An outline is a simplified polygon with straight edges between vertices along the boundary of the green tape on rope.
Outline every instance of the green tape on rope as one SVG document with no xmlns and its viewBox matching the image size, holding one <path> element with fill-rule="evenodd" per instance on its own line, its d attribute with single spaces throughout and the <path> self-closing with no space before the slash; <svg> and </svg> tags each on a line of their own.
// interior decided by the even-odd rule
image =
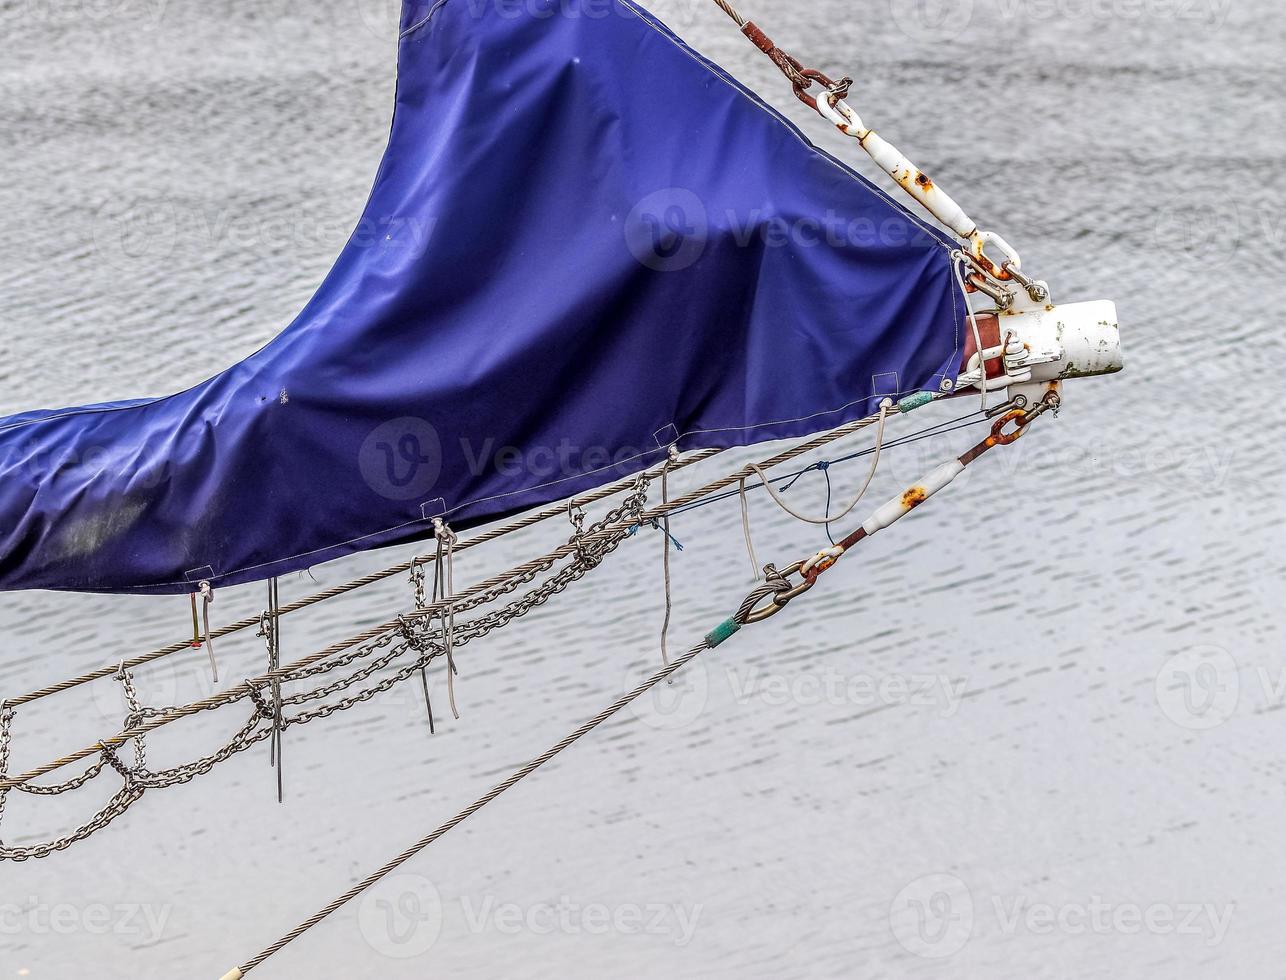
<svg viewBox="0 0 1286 980">
<path fill-rule="evenodd" d="M 928 391 L 916 393 L 905 398 L 898 403 L 898 408 L 900 412 L 904 414 L 912 412 L 929 404 L 935 400 L 934 394 Z"/>
<path fill-rule="evenodd" d="M 716 648 L 736 634 L 742 627 L 734 618 L 730 618 L 720 625 L 706 637 L 707 646 L 711 649 Z"/>
</svg>

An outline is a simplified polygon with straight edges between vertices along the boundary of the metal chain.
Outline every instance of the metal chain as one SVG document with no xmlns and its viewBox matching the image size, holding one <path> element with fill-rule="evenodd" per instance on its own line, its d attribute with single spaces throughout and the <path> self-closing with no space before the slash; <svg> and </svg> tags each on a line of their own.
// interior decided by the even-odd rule
<svg viewBox="0 0 1286 980">
<path fill-rule="evenodd" d="M 14 710 L 6 704 L 0 707 L 0 779 L 7 777 L 11 752 L 12 736 L 12 724 L 14 717 Z M 0 830 L 2 827 L 9 789 L 0 789 Z"/>
<path fill-rule="evenodd" d="M 18 848 L 0 847 L 0 860 L 23 861 L 47 857 L 95 834 L 120 817 L 150 789 L 167 788 L 191 782 L 226 761 L 294 725 L 303 725 L 361 705 L 405 682 L 451 648 L 456 649 L 508 625 L 543 605 L 594 570 L 627 539 L 645 511 L 649 481 L 641 476 L 630 496 L 586 530 L 580 521 L 573 539 L 576 549 L 567 565 L 535 588 L 492 612 L 450 627 L 433 620 L 401 621 L 401 632 L 391 632 L 332 658 L 275 676 L 269 687 L 319 676 L 365 662 L 350 673 L 313 690 L 282 698 L 276 691 L 271 704 L 255 684 L 247 684 L 243 697 L 255 701 L 256 713 L 225 743 L 214 752 L 170 769 L 154 772 L 147 769 L 143 736 L 134 735 L 135 763 L 127 767 L 112 748 L 102 745 L 100 758 L 82 775 L 54 787 L 19 783 L 16 788 L 33 795 L 52 796 L 79 789 L 109 767 L 120 773 L 125 785 L 92 819 L 72 833 L 49 842 Z M 458 613 L 494 604 L 532 582 L 555 565 L 553 558 L 528 564 L 513 576 L 459 602 Z M 172 710 L 142 705 L 131 674 L 122 664 L 117 673 L 129 710 L 126 732 L 146 718 L 162 717 Z M 320 701 L 363 684 L 413 651 L 417 657 L 387 676 L 342 698 L 290 716 L 282 714 L 284 706 Z M 7 707 L 0 715 L 0 778 L 7 776 L 13 711 Z M 275 620 L 265 613 L 259 631 L 271 648 L 275 646 Z M 416 600 L 423 609 L 423 597 L 417 588 Z"/>
<path fill-rule="evenodd" d="M 129 712 L 125 718 L 124 729 L 133 729 L 144 717 L 144 710 L 137 692 L 132 675 L 125 667 L 123 661 L 116 676 L 116 680 L 121 683 Z M 132 739 L 134 746 L 136 768 L 140 770 L 146 768 L 146 736 L 138 735 Z"/>
<path fill-rule="evenodd" d="M 71 833 L 54 841 L 29 846 L 9 847 L 0 845 L 0 861 L 24 862 L 33 859 L 42 859 L 84 840 L 103 829 L 126 812 L 143 794 L 144 788 L 128 782 L 92 819 Z"/>
<path fill-rule="evenodd" d="M 409 560 L 366 575 L 281 607 L 281 617 L 373 585 L 431 561 L 430 556 L 418 556 Z M 502 525 L 493 526 L 459 543 L 457 551 L 470 550 L 562 516 L 567 505 L 560 503 L 522 516 Z M 17 707 L 71 690 L 80 686 L 113 677 L 118 668 L 110 665 L 9 700 L 10 706 Z M 127 660 L 126 667 L 136 668 L 173 655 L 188 653 L 193 647 L 193 638 L 189 638 Z M 636 484 L 636 478 L 630 477 L 586 493 L 575 499 L 578 506 L 597 503 L 629 490 Z M 253 616 L 214 630 L 210 638 L 220 639 L 260 626 L 260 617 Z M 722 449 L 708 449 L 693 454 L 683 459 L 682 468 L 697 465 L 727 452 Z M 846 433 L 842 426 L 827 438 L 834 439 Z M 195 640 L 199 646 L 202 639 L 197 628 Z M 194 598 L 194 622 L 196 617 Z"/>
<path fill-rule="evenodd" d="M 411 571 L 417 609 L 407 615 L 246 685 L 182 707 L 162 708 L 143 706 L 127 670 L 134 660 L 117 667 L 130 709 L 127 730 L 105 742 L 34 771 L 12 786 L 30 794 L 52 796 L 78 789 L 110 767 L 125 780 L 122 789 L 94 817 L 71 833 L 51 842 L 16 848 L 0 847 L 0 861 L 43 858 L 83 840 L 110 825 L 151 789 L 184 784 L 292 725 L 307 724 L 363 703 L 407 680 L 447 652 L 501 629 L 553 599 L 595 569 L 644 523 L 664 516 L 746 477 L 750 471 L 743 469 L 651 511 L 647 509 L 647 492 L 654 474 L 642 474 L 633 481 L 633 493 L 587 529 L 583 512 L 575 502 L 568 511 L 575 532 L 566 546 L 512 569 L 448 600 L 453 616 L 494 605 L 551 572 L 561 559 L 569 563 L 530 591 L 466 623 L 434 628 L 441 618 L 442 602 L 427 603 L 416 569 L 428 559 L 417 559 L 400 568 Z M 228 742 L 211 754 L 160 772 L 147 771 L 139 727 L 151 731 L 180 719 L 247 700 L 255 701 L 256 711 Z M 287 717 L 278 717 L 260 689 L 301 681 L 359 665 L 354 671 L 315 689 L 273 702 L 297 707 L 360 688 L 342 698 Z M 796 446 L 761 464 L 767 470 L 873 424 L 875 417 L 858 420 Z M 57 786 L 35 786 L 27 780 L 95 753 L 99 756 L 83 774 Z M 769 595 L 781 607 L 796 593 L 782 577 L 774 577 L 751 598 L 757 602 Z M 12 707 L 0 709 L 0 749 L 3 755 L 0 780 L 7 780 Z M 113 748 L 135 739 L 135 766 L 125 766 Z M 399 663 L 410 652 L 418 655 L 379 681 L 371 683 L 376 674 Z M 709 450 L 682 462 L 688 466 L 714 454 Z M 491 539 L 484 534 L 465 543 L 465 547 Z M 0 817 L 7 790 L 0 791 Z M 583 500 L 606 499 L 606 492 Z M 538 518 L 553 516 L 546 510 Z"/>
<path fill-rule="evenodd" d="M 543 604 L 594 568 L 626 538 L 645 507 L 649 480 L 639 479 L 634 494 L 585 531 L 583 519 L 577 526 L 573 541 L 579 541 L 579 559 L 544 586 L 515 603 L 456 629 L 457 647 L 485 635 Z M 529 565 L 512 578 L 459 602 L 455 607 L 457 615 L 494 603 L 536 580 L 539 575 L 553 567 L 555 560 L 550 558 Z M 408 645 L 401 645 L 391 652 L 378 658 L 356 672 L 325 687 L 287 697 L 284 703 L 296 705 L 330 696 L 368 678 L 407 651 Z M 349 666 L 388 646 L 398 634 L 390 632 L 371 644 L 292 674 L 291 680 L 299 680 Z M 401 629 L 411 648 L 422 650 L 427 648 L 432 631 L 423 627 L 419 629 L 404 617 L 401 622 Z M 417 600 L 423 609 L 424 595 L 417 591 Z M 436 657 L 443 652 L 439 643 Z"/>
<path fill-rule="evenodd" d="M 426 574 L 422 563 L 417 560 L 411 570 L 410 578 L 414 591 L 414 599 L 416 608 L 423 608 L 426 604 Z"/>
<path fill-rule="evenodd" d="M 29 783 L 23 783 L 16 785 L 14 789 L 24 794 L 36 796 L 56 796 L 79 789 L 94 779 L 103 772 L 106 762 L 100 757 L 82 774 L 59 784 L 47 785 L 37 785 Z"/>
<path fill-rule="evenodd" d="M 566 590 L 570 585 L 583 578 L 594 569 L 628 537 L 628 532 L 623 530 L 608 540 L 596 540 L 591 554 L 582 556 L 535 589 L 502 608 L 465 624 L 456 626 L 453 644 L 455 649 L 507 626 Z M 421 658 L 372 687 L 339 701 L 290 718 L 287 724 L 303 724 L 345 710 L 387 691 L 413 676 L 432 660 L 446 654 L 445 643 L 440 640 L 433 645 L 432 652 L 425 652 L 426 639 L 408 639 L 375 663 L 367 665 L 348 678 L 343 678 L 329 686 L 329 694 L 350 687 L 391 663 L 409 649 L 419 649 L 422 653 Z M 643 500 L 632 510 L 623 508 L 621 516 L 641 513 Z M 301 703 L 314 697 L 297 695 L 291 703 Z M 609 521 L 605 520 L 595 527 L 602 531 Z M 510 582 L 505 591 L 512 591 L 516 586 Z"/>
</svg>

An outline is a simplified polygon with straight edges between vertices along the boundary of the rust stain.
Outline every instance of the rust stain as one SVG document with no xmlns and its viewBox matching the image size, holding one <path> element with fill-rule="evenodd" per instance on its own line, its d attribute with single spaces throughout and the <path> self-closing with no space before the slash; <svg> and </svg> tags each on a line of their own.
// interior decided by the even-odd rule
<svg viewBox="0 0 1286 980">
<path fill-rule="evenodd" d="M 934 186 L 934 183 L 928 175 L 922 172 L 918 172 L 915 178 L 916 184 L 922 188 L 925 192 L 932 190 Z"/>
<path fill-rule="evenodd" d="M 772 39 L 754 22 L 748 22 L 741 31 L 763 52 L 770 55 L 776 50 L 776 46 Z"/>
<path fill-rule="evenodd" d="M 997 266 L 994 261 L 984 254 L 973 256 L 974 262 L 984 270 L 989 277 L 1002 282 L 1012 281 L 1013 277 L 1009 271 L 1001 266 Z M 933 182 L 929 181 L 929 187 Z"/>
<path fill-rule="evenodd" d="M 905 510 L 910 511 L 927 501 L 928 495 L 925 489 L 919 486 L 915 486 L 907 490 L 900 499 Z"/>
</svg>

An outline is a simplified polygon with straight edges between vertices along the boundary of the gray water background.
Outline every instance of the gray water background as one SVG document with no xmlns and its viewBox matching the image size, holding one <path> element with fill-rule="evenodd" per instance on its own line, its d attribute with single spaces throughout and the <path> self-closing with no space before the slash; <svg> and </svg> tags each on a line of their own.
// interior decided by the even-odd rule
<svg viewBox="0 0 1286 980">
<path fill-rule="evenodd" d="M 1058 299 L 1116 299 L 1130 358 L 1128 375 L 1069 386 L 1062 419 L 971 473 L 939 501 L 841 566 L 804 607 L 746 634 L 640 713 L 618 721 L 441 842 L 400 876 L 276 957 L 256 977 L 439 977 L 1281 978 L 1286 975 L 1286 792 L 1281 751 L 1283 652 L 1282 351 L 1286 33 L 1281 2 L 979 1 L 952 6 L 746 0 L 747 9 L 809 63 L 855 75 L 860 110 L 1054 283 Z M 360 212 L 385 140 L 393 99 L 395 11 L 383 1 L 0 0 L 0 413 L 180 390 L 254 351 L 292 318 L 325 273 Z M 154 794 L 112 829 L 50 861 L 0 868 L 0 978 L 219 977 L 626 689 L 654 665 L 661 608 L 659 536 L 645 535 L 557 603 L 461 655 L 463 720 L 443 719 L 432 741 L 414 688 L 288 736 L 285 807 L 277 806 L 265 751 L 242 756 L 189 787 Z M 14 694 L 177 638 L 186 627 L 186 600 L 0 595 L 0 694 Z M 702 634 L 738 603 L 750 583 L 734 505 L 677 520 L 675 645 Z M 869 176 L 871 163 L 794 101 L 773 68 L 704 0 L 659 6 L 679 32 Z M 117 730 L 120 694 L 103 684 L 20 712 L 14 766 L 19 769 Z M 410 592 L 402 581 L 287 622 L 288 659 L 406 607 Z M 13 798 L 4 836 L 23 843 L 84 818 L 106 789 L 66 804 Z M 210 691 L 200 652 L 138 674 L 144 697 L 164 704 Z M 786 562 L 815 548 L 818 533 L 755 501 L 759 556 Z M 970 441 L 963 432 L 890 455 L 875 490 L 887 494 Z M 552 527 L 467 555 L 457 573 L 471 579 L 533 554 L 566 533 Z M 228 734 L 236 721 L 211 719 L 155 739 L 153 763 L 172 763 Z M 405 556 L 405 549 L 327 566 L 282 582 L 288 600 Z M 261 670 L 260 642 L 249 636 L 218 651 L 231 678 Z M 259 610 L 258 587 L 219 595 L 217 622 Z M 1151 927 L 1129 917 L 1087 919 L 1095 903 L 1152 914 Z M 793 491 L 801 504 L 821 507 L 824 487 L 815 475 Z M 842 496 L 861 478 L 852 467 L 833 471 Z"/>
</svg>

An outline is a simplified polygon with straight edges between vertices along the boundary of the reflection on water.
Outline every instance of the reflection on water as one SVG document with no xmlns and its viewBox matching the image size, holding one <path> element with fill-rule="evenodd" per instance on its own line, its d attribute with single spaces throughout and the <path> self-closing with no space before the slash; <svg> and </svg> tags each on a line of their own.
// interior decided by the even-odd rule
<svg viewBox="0 0 1286 980">
<path fill-rule="evenodd" d="M 850 6 L 745 0 L 748 9 L 810 64 L 856 76 L 857 105 L 1069 298 L 1116 298 L 1127 332 L 1130 374 L 1073 388 L 1061 420 L 972 472 L 931 508 L 869 544 L 797 613 L 746 633 L 276 959 L 261 976 L 639 976 L 1274 977 L 1281 959 L 1280 898 L 1266 875 L 1283 845 L 1281 764 L 1273 748 L 1286 688 L 1278 615 L 1284 601 L 1281 416 L 1267 371 L 1281 361 L 1282 259 L 1281 21 L 1267 4 L 1004 4 Z M 348 234 L 375 171 L 391 109 L 394 8 L 377 2 L 17 1 L 2 5 L 0 241 L 0 412 L 165 392 L 193 383 L 261 345 L 302 305 Z M 395 690 L 366 708 L 290 733 L 285 746 L 287 805 L 278 808 L 265 747 L 188 786 L 148 798 L 115 828 L 53 861 L 0 868 L 0 976 L 217 977 L 587 717 L 655 665 L 662 608 L 660 535 L 642 534 L 560 601 L 461 653 L 461 721 L 443 720 L 431 739 L 417 689 Z M 182 636 L 187 600 L 0 596 L 0 692 L 14 694 Z M 748 576 L 735 503 L 697 510 L 675 522 L 676 644 L 702 634 L 745 594 Z M 681 32 L 766 95 L 827 147 L 873 170 L 784 93 L 779 75 L 706 3 L 659 4 Z M 19 769 L 113 731 L 124 704 L 110 683 L 20 713 L 14 763 Z M 406 607 L 411 589 L 402 579 L 285 623 L 288 660 Z M 138 673 L 142 695 L 153 703 L 193 700 L 213 690 L 200 651 Z M 752 506 L 760 558 L 787 562 L 816 545 L 816 535 L 757 499 Z M 962 432 L 890 454 L 877 489 L 887 493 L 968 441 Z M 17 842 L 85 816 L 84 806 L 11 800 L 6 831 Z M 559 540 L 554 526 L 461 557 L 458 574 L 477 578 Z M 230 733 L 235 720 L 208 718 L 154 740 L 152 763 L 170 764 Z M 401 553 L 361 558 L 282 582 L 286 601 L 390 562 Z M 219 650 L 229 676 L 262 670 L 261 642 L 248 636 Z M 220 595 L 222 622 L 257 612 L 264 599 L 258 586 Z M 814 473 L 792 492 L 819 507 L 825 487 Z M 841 495 L 860 477 L 851 467 L 832 470 Z"/>
</svg>

